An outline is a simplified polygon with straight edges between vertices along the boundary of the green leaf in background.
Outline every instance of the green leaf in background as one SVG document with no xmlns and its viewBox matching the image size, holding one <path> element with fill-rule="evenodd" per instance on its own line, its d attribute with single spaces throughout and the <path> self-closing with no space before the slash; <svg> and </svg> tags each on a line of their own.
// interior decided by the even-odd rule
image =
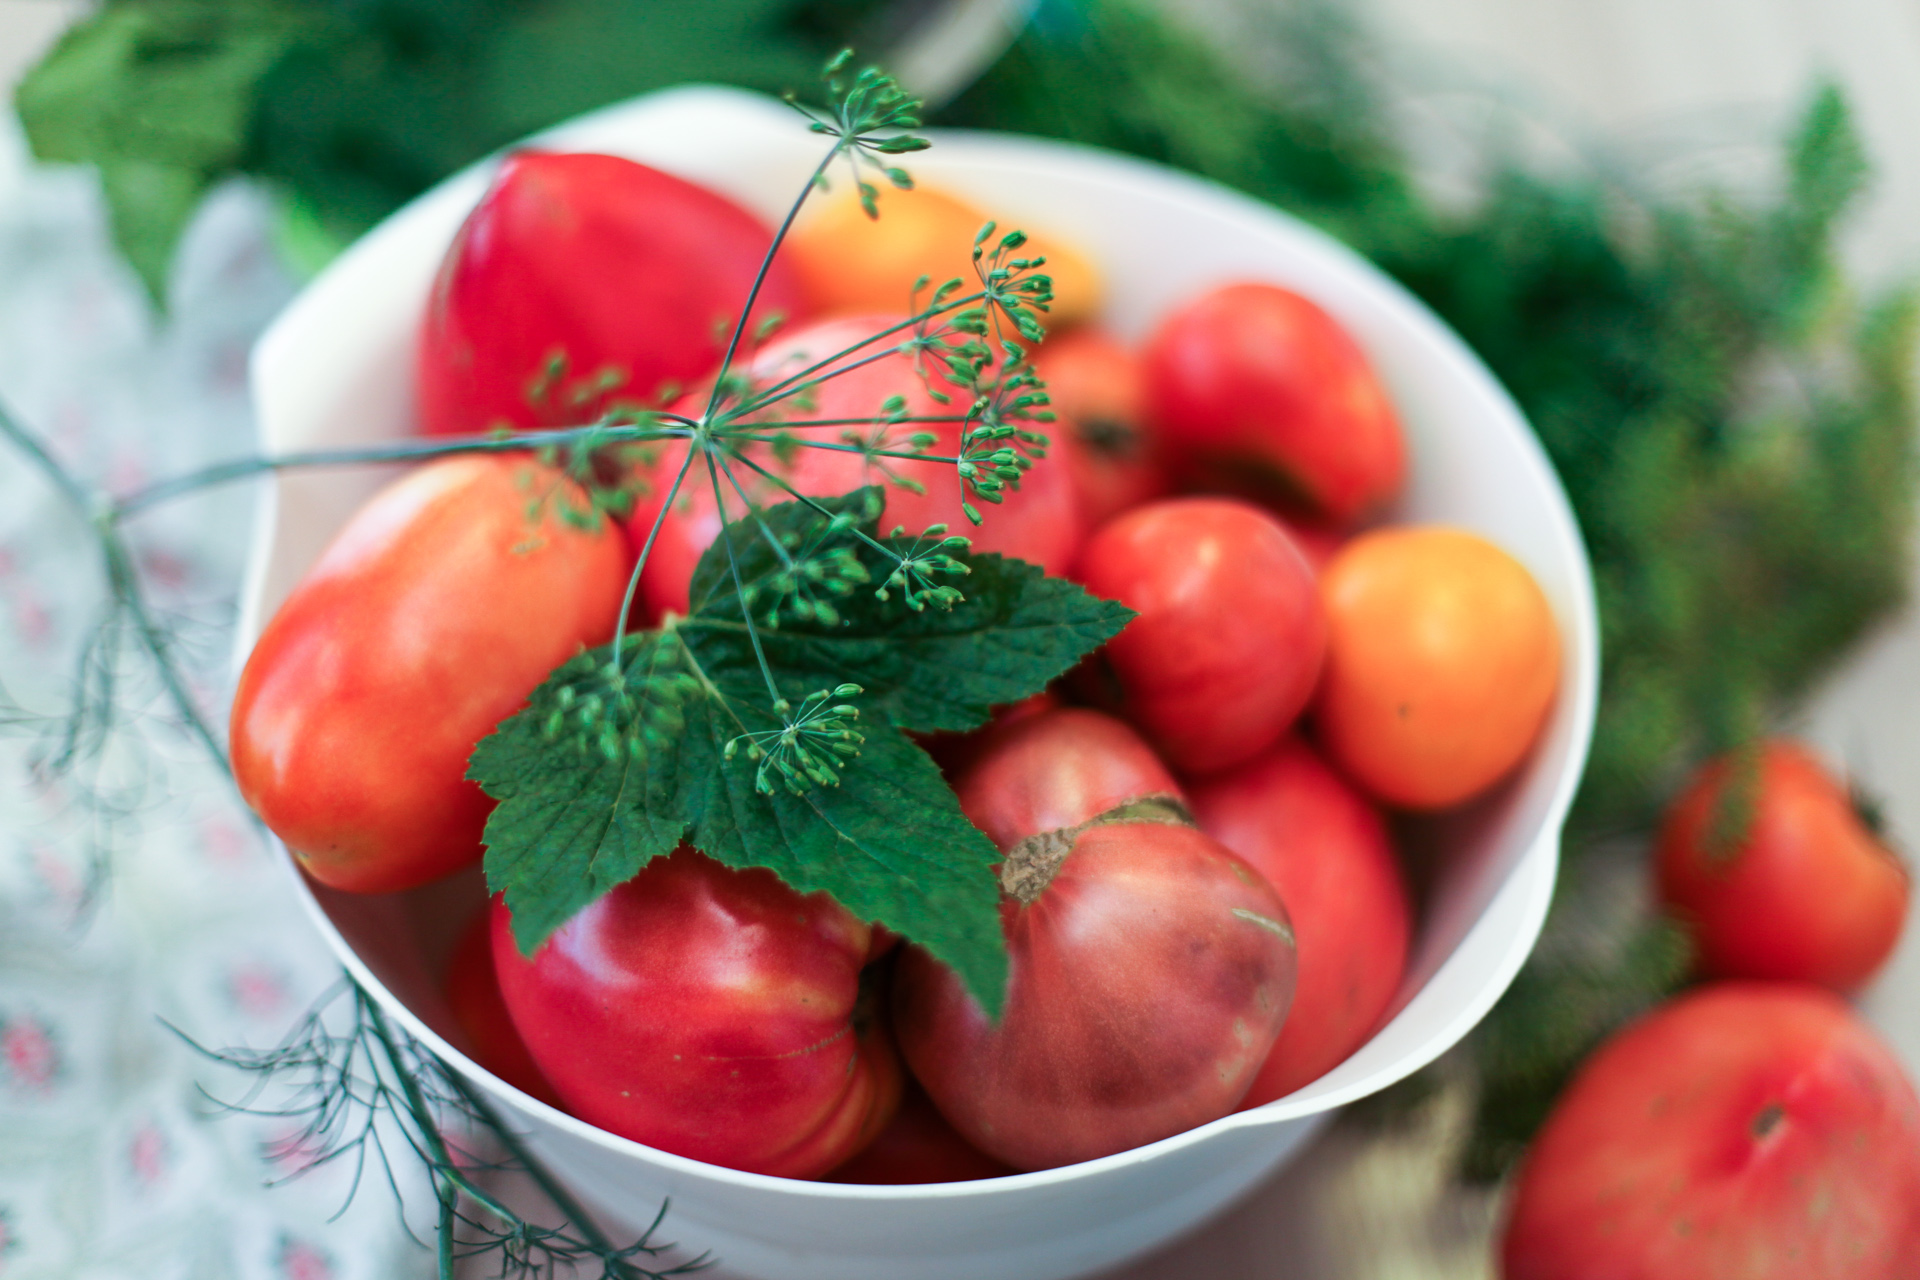
<svg viewBox="0 0 1920 1280">
<path fill-rule="evenodd" d="M 173 252 L 201 197 L 220 180 L 242 174 L 268 179 L 287 196 L 292 210 L 279 231 L 299 266 L 310 269 L 433 182 L 529 133 L 613 101 L 675 84 L 709 80 L 776 92 L 810 82 L 820 61 L 852 35 L 872 29 L 880 0 L 179 0 L 109 0 L 77 24 L 20 86 L 16 102 L 36 157 L 98 166 L 106 186 L 117 244 L 160 304 Z"/>
<path fill-rule="evenodd" d="M 866 547 L 871 572 L 830 618 L 786 622 L 760 634 L 779 692 L 796 707 L 812 692 L 858 683 L 863 743 L 835 784 L 799 792 L 759 786 L 759 765 L 728 745 L 745 734 L 779 729 L 741 616 L 724 545 L 717 540 L 696 569 L 692 617 L 626 641 L 623 689 L 637 704 L 611 723 L 596 708 L 588 734 L 556 733 L 606 681 L 610 647 L 580 655 L 549 678 L 522 710 L 476 747 L 469 773 L 499 803 L 486 828 L 488 885 L 506 895 L 519 945 L 529 953 L 572 915 L 684 840 L 729 867 L 768 867 L 800 893 L 825 891 L 863 919 L 879 921 L 951 965 L 990 1012 L 998 1012 L 1007 974 L 993 844 L 966 820 L 938 768 L 905 731 L 960 730 L 984 724 L 993 706 L 1033 695 L 1124 626 L 1131 613 L 1024 563 L 992 555 L 967 558 L 966 598 L 946 610 L 910 611 L 895 590 L 885 602 L 875 596 L 885 558 Z M 798 502 L 769 508 L 763 527 L 744 521 L 728 527 L 755 606 L 781 607 L 767 587 L 783 566 L 772 539 L 804 557 L 828 527 L 828 517 Z M 832 512 L 873 510 L 877 494 L 871 489 L 821 503 Z"/>
<path fill-rule="evenodd" d="M 143 0 L 109 5 L 71 30 L 19 85 L 15 102 L 33 152 L 43 160 L 91 162 L 99 167 L 117 241 L 155 301 L 162 301 L 173 249 L 207 189 L 238 165 L 248 149 L 255 95 L 261 82 L 282 54 L 318 30 L 321 15 L 292 0 Z"/>
</svg>

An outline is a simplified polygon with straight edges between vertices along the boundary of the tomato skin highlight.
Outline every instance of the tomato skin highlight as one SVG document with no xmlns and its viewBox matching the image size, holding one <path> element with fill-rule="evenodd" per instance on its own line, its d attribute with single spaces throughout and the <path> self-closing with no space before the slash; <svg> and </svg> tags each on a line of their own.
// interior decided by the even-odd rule
<svg viewBox="0 0 1920 1280">
<path fill-rule="evenodd" d="M 621 530 L 602 518 L 589 531 L 573 527 L 553 510 L 571 482 L 523 455 L 471 455 L 430 462 L 387 486 L 359 509 L 265 627 L 241 674 L 230 721 L 230 752 L 236 781 L 246 801 L 315 879 L 334 888 L 363 893 L 394 892 L 431 881 L 477 859 L 490 801 L 464 776 L 471 749 L 577 649 L 610 641 L 632 556 Z M 536 525 L 527 517 L 528 496 L 544 485 L 554 494 Z"/>
<path fill-rule="evenodd" d="M 1892 1053 L 1832 994 L 1808 985 L 1716 983 L 1677 998 L 1618 1033 L 1587 1061 L 1559 1101 L 1520 1167 L 1502 1244 L 1504 1280 L 1907 1280 L 1920 1273 L 1920 1103 Z"/>
<path fill-rule="evenodd" d="M 952 463 L 888 459 L 888 469 L 925 487 L 923 495 L 885 482 L 882 534 L 900 526 L 915 536 L 936 524 L 947 524 L 949 533 L 969 537 L 973 552 L 996 552 L 1035 563 L 1056 574 L 1065 572 L 1078 552 L 1084 531 L 1069 473 L 1056 448 L 1050 448 L 1000 504 L 971 499 L 985 522 L 975 527 L 963 513 L 960 483 Z M 705 465 L 697 458 L 678 497 L 668 506 L 642 576 L 642 594 L 650 616 L 686 612 L 690 578 L 700 556 L 720 533 L 723 521 Z M 960 416 L 966 407 L 956 392 L 952 406 L 935 402 L 907 354 L 897 353 L 837 375 L 815 388 L 811 407 L 783 409 L 792 420 L 884 420 L 880 407 L 897 394 L 911 416 Z M 767 387 L 902 321 L 896 314 L 862 314 L 819 321 L 774 339 L 751 363 L 755 379 Z M 767 452 L 753 459 L 808 496 L 834 496 L 885 480 L 859 454 L 838 449 L 801 448 L 784 464 Z M 686 458 L 685 445 L 668 445 L 651 468 L 648 498 L 637 504 L 628 524 L 636 548 L 643 545 L 660 512 L 666 491 Z M 907 449 L 910 435 L 924 430 L 938 438 L 928 452 L 949 458 L 959 451 L 960 426 L 956 422 L 893 426 L 887 436 L 892 448 Z M 758 503 L 787 501 L 787 493 L 737 463 L 732 472 Z M 838 447 L 848 427 L 794 428 L 794 435 Z M 744 509 L 723 472 L 719 483 L 729 519 L 738 519 Z M 681 406 L 692 415 L 705 410 L 704 395 Z"/>
<path fill-rule="evenodd" d="M 800 1179 L 823 1175 L 873 1139 L 898 1105 L 901 1077 L 891 1048 L 879 1026 L 855 1027 L 871 930 L 823 893 L 802 897 L 764 868 L 737 872 L 685 847 L 655 862 L 565 923 L 530 959 L 519 953 L 504 903 L 492 907 L 492 948 L 506 1002 L 531 1054 L 573 1114 L 612 1133 L 670 1152 L 735 1169 Z"/>
<path fill-rule="evenodd" d="M 1413 906 L 1383 818 L 1365 797 L 1332 770 L 1298 736 L 1289 736 L 1273 749 L 1233 770 L 1190 784 L 1190 801 L 1201 828 L 1265 875 L 1286 905 L 1298 943 L 1298 979 L 1288 1019 L 1240 1108 L 1247 1109 L 1290 1094 L 1343 1062 L 1377 1030 L 1400 985 L 1411 940 Z"/>
<path fill-rule="evenodd" d="M 1076 575 L 1093 594 L 1118 600 L 1140 613 L 1097 655 L 1121 693 L 1113 708 L 1138 727 L 1166 761 L 1182 773 L 1203 773 L 1233 766 L 1259 753 L 1286 733 L 1313 693 L 1327 647 L 1327 625 L 1312 570 L 1280 520 L 1250 504 L 1231 498 L 1193 497 L 1164 500 L 1133 509 L 1098 529 L 1082 553 Z M 1088 680 L 1098 696 L 1100 682 Z"/>
<path fill-rule="evenodd" d="M 908 1063 L 940 1111 L 969 1143 L 1018 1169 L 1040 1169 L 1092 1159 L 1170 1136 L 1228 1113 L 1244 1094 L 1286 1016 L 1294 981 L 1294 953 L 1285 908 L 1260 875 L 1202 831 L 1173 821 L 1115 820 L 1111 811 L 1135 799 L 1169 794 L 1172 780 L 1135 735 L 1107 716 L 1068 708 L 1009 724 L 955 786 L 967 815 L 1017 860 L 1033 836 L 1057 850 L 1061 822 L 1070 830 L 1104 814 L 1110 820 L 1080 830 L 1049 881 L 1026 901 L 1003 895 L 1002 922 L 1009 951 L 1010 977 L 1002 1019 L 992 1023 L 951 970 L 911 946 L 901 951 L 894 990 L 895 1030 Z"/>
<path fill-rule="evenodd" d="M 418 410 L 427 434 L 479 433 L 503 424 L 522 429 L 587 423 L 603 401 L 534 407 L 527 392 L 557 349 L 567 353 L 569 385 L 616 366 L 629 376 L 612 398 L 651 404 L 664 384 L 688 385 L 715 370 L 728 334 L 715 335 L 715 324 L 732 326 L 772 240 L 772 232 L 750 213 L 714 192 L 625 158 L 599 154 L 522 151 L 508 156 L 450 249 L 435 282 L 416 351 Z M 783 256 L 772 264 L 754 314 L 804 315 L 806 295 Z"/>
<path fill-rule="evenodd" d="M 1862 822 L 1845 790 L 1802 745 L 1778 738 L 1764 743 L 1751 763 L 1736 755 L 1719 757 L 1704 766 L 1667 814 L 1656 851 L 1660 898 L 1688 924 L 1700 972 L 1713 977 L 1801 980 L 1849 993 L 1864 985 L 1888 958 L 1902 934 L 1910 895 L 1910 877 L 1898 858 Z M 1742 839 L 1727 848 L 1717 828 L 1724 823 L 1745 827 Z"/>
<path fill-rule="evenodd" d="M 1190 482 L 1209 487 L 1222 480 L 1237 492 L 1251 482 L 1284 499 L 1304 500 L 1311 509 L 1340 524 L 1361 520 L 1396 497 L 1404 483 L 1407 450 L 1393 405 L 1357 343 L 1320 307 L 1298 294 L 1271 284 L 1244 282 L 1216 288 L 1174 309 L 1159 324 L 1143 351 L 1149 412 L 1154 425 Z"/>
<path fill-rule="evenodd" d="M 1319 577 L 1329 630 L 1326 666 L 1315 704 L 1315 731 L 1332 761 L 1385 804 L 1417 809 L 1443 808 L 1468 800 L 1498 782 L 1526 756 L 1551 709 L 1559 685 L 1561 656 L 1557 627 L 1545 596 L 1528 571 L 1506 552 L 1468 531 L 1438 526 L 1402 526 L 1375 530 L 1357 537 L 1340 550 Z"/>
</svg>

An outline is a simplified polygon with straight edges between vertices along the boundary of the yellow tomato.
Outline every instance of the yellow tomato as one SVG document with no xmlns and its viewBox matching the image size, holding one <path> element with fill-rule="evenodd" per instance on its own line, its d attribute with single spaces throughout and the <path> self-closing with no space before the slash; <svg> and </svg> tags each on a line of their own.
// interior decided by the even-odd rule
<svg viewBox="0 0 1920 1280">
<path fill-rule="evenodd" d="M 789 236 L 784 253 L 799 273 L 821 313 L 883 310 L 901 312 L 908 309 L 913 283 L 923 275 L 931 280 L 930 290 L 955 277 L 971 290 L 978 281 L 971 258 L 975 236 L 986 221 L 998 221 L 997 236 L 1018 228 L 1029 233 L 1029 242 L 1014 256 L 1046 258 L 1040 272 L 1052 278 L 1054 302 L 1041 321 L 1051 329 L 1093 315 L 1101 300 L 1101 282 L 1089 259 L 1040 228 L 983 210 L 939 190 L 922 187 L 904 191 L 882 186 L 878 220 L 867 218 L 852 187 L 842 182 L 830 193 L 816 198 Z"/>
</svg>

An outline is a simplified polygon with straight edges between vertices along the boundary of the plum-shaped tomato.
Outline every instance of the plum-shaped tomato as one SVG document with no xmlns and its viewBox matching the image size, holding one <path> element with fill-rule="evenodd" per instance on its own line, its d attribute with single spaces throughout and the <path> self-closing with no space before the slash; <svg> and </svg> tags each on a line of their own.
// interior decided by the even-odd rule
<svg viewBox="0 0 1920 1280">
<path fill-rule="evenodd" d="M 1095 660 L 1092 694 L 1122 712 L 1176 769 L 1196 774 L 1225 768 L 1250 758 L 1279 739 L 1312 696 L 1326 649 L 1327 628 L 1313 572 L 1281 521 L 1248 503 L 1228 498 L 1197 497 L 1164 500 L 1133 509 L 1098 529 L 1082 552 L 1076 575 L 1093 593 L 1121 601 L 1139 613 Z"/>
<path fill-rule="evenodd" d="M 1833 994 L 1803 984 L 1718 983 L 1676 999 L 1614 1036 L 1589 1059 L 1559 1101 L 1520 1167 L 1502 1248 L 1504 1280 L 1907 1280 L 1920 1275 L 1920 1102 L 1892 1053 Z"/>
<path fill-rule="evenodd" d="M 662 1150 L 736 1169 L 796 1178 L 816 1178 L 871 1142 L 899 1104 L 900 1072 L 883 1030 L 863 1009 L 861 975 L 872 931 L 824 894 L 801 896 L 765 869 L 733 870 L 684 847 L 655 862 L 565 923 L 530 959 L 519 953 L 503 901 L 492 907 L 494 955 L 506 1004 L 532 1056 L 572 1114 L 611 1132 Z"/>
<path fill-rule="evenodd" d="M 1300 738 L 1291 735 L 1273 749 L 1228 772 L 1193 783 L 1188 791 L 1199 825 L 1267 877 L 1286 904 L 1299 946 L 1298 979 L 1288 1020 L 1242 1105 L 1243 1109 L 1282 1097 L 1313 1081 L 1348 1057 L 1378 1026 L 1398 988 L 1409 947 L 1412 917 L 1410 898 L 1383 819 L 1366 798 L 1324 764 Z"/>
<path fill-rule="evenodd" d="M 1400 492 L 1406 469 L 1405 443 L 1390 399 L 1355 341 L 1317 305 L 1296 293 L 1265 283 L 1238 283 L 1214 289 L 1169 313 L 1149 340 L 1144 355 L 1150 415 L 1170 454 L 1192 482 L 1299 502 L 1328 519 L 1349 524 L 1377 510 Z"/>
<path fill-rule="evenodd" d="M 865 354 L 839 363 L 850 367 L 817 387 L 804 405 L 784 404 L 779 412 L 788 422 L 852 421 L 866 426 L 790 427 L 792 436 L 831 447 L 791 449 L 783 459 L 770 451 L 754 461 L 780 475 L 793 489 L 811 496 L 838 495 L 873 483 L 885 486 L 885 507 L 879 522 L 883 533 L 899 526 L 915 536 L 937 523 L 969 539 L 975 552 L 1000 552 L 1064 573 L 1078 551 L 1082 529 L 1070 474 L 1054 446 L 998 504 L 971 499 L 985 521 L 975 527 L 963 513 L 961 483 L 953 463 L 864 456 L 847 448 L 849 436 L 893 450 L 909 450 L 914 433 L 930 432 L 937 440 L 926 452 L 939 457 L 957 457 L 961 428 L 957 422 L 886 425 L 885 403 L 898 395 L 911 416 L 952 417 L 964 411 L 964 404 L 942 405 L 933 399 L 909 355 L 901 352 L 851 368 Z M 721 530 L 720 507 L 704 459 L 696 458 L 679 497 L 668 507 L 643 570 L 642 597 L 651 616 L 686 610 L 692 568 Z M 780 337 L 753 359 L 752 374 L 767 387 L 900 322 L 899 316 L 868 314 L 822 320 Z M 643 545 L 661 511 L 660 499 L 686 460 L 685 446 L 665 447 L 649 473 L 650 495 L 637 504 L 629 524 L 636 547 Z M 737 463 L 732 472 L 757 503 L 783 502 L 789 494 Z M 728 519 L 738 519 L 744 510 L 730 481 L 719 479 Z M 706 396 L 688 397 L 678 408 L 692 416 L 705 409 Z M 922 487 L 923 493 L 901 485 L 900 479 Z"/>
<path fill-rule="evenodd" d="M 1123 511 L 1168 493 L 1171 483 L 1163 451 L 1146 418 L 1140 361 L 1134 352 L 1097 326 L 1082 326 L 1048 339 L 1034 355 L 1035 368 L 1044 382 L 1057 421 L 1048 429 L 1050 436 L 1069 438 L 1072 447 L 1065 457 L 1073 476 L 1084 519 L 1094 528 Z"/>
<path fill-rule="evenodd" d="M 264 629 L 241 675 L 231 715 L 230 750 L 235 778 L 246 801 L 318 881 L 357 893 L 397 891 L 430 881 L 478 858 L 490 801 L 464 774 L 474 745 L 517 709 L 552 670 L 584 647 L 610 642 L 632 558 L 623 531 L 603 518 L 579 519 L 588 502 L 559 473 L 520 455 L 471 455 L 429 463 L 386 487 L 356 512 Z M 548 494 L 537 515 L 529 512 L 529 493 Z"/>
<path fill-rule="evenodd" d="M 712 191 L 618 156 L 532 152 L 510 154 L 456 238 L 436 279 L 417 348 L 417 390 L 422 427 L 430 434 L 480 432 L 505 424 L 521 429 L 591 422 L 609 396 L 651 405 L 664 386 L 687 386 L 712 372 L 773 238 L 770 231 L 748 212 Z M 755 316 L 803 314 L 804 292 L 784 260 L 775 259 L 756 303 Z M 557 380 L 546 374 L 556 353 L 566 358 Z"/>
<path fill-rule="evenodd" d="M 1902 934 L 1910 890 L 1908 873 L 1897 857 L 1863 822 L 1846 790 L 1800 744 L 1774 739 L 1753 753 L 1720 757 L 1704 767 L 1668 813 L 1657 851 L 1661 898 L 1687 921 L 1701 971 L 1710 976 L 1811 981 L 1848 993 L 1864 984 L 1884 962 Z"/>
<path fill-rule="evenodd" d="M 901 952 L 895 987 L 895 1027 L 909 1064 L 943 1115 L 973 1145 L 1019 1169 L 1039 1169 L 1092 1159 L 1167 1137 L 1229 1113 L 1244 1094 L 1286 1016 L 1294 981 L 1294 949 L 1285 909 L 1260 874 L 1186 821 L 1169 777 L 1144 745 L 1122 725 L 1096 712 L 1068 709 L 1009 724 L 955 787 L 965 811 L 1004 850 L 1002 920 L 1011 963 L 1006 1005 L 995 1023 L 951 971 L 914 947 Z"/>
</svg>

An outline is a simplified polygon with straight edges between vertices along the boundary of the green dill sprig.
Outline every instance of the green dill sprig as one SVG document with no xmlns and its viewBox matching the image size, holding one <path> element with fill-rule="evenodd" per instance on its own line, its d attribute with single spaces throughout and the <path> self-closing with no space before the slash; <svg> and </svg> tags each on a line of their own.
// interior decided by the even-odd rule
<svg viewBox="0 0 1920 1280">
<path fill-rule="evenodd" d="M 544 1280 L 592 1266 L 603 1280 L 668 1280 L 706 1270 L 715 1261 L 707 1254 L 661 1268 L 652 1264 L 678 1246 L 654 1239 L 668 1209 L 665 1204 L 640 1236 L 622 1246 L 613 1242 L 569 1192 L 540 1166 L 487 1100 L 407 1033 L 393 1026 L 366 992 L 345 977 L 321 996 L 279 1044 L 267 1049 L 210 1049 L 169 1026 L 196 1054 L 251 1077 L 241 1097 L 227 1101 L 202 1086 L 201 1094 L 223 1111 L 293 1122 L 294 1131 L 274 1141 L 271 1153 L 300 1159 L 281 1182 L 336 1164 L 352 1169 L 340 1213 L 351 1203 L 367 1173 L 377 1171 L 398 1191 L 393 1140 L 425 1166 L 438 1208 L 436 1253 L 442 1280 L 452 1280 L 461 1261 L 484 1256 L 496 1258 L 500 1280 Z M 527 1176 L 561 1217 L 558 1227 L 529 1222 L 481 1180 L 489 1175 Z"/>
<path fill-rule="evenodd" d="M 844 683 L 830 690 L 817 690 L 805 696 L 797 709 L 784 698 L 775 700 L 772 709 L 782 720 L 779 729 L 743 732 L 726 743 L 722 757 L 731 761 L 739 753 L 758 763 L 754 786 L 763 794 L 773 794 L 775 780 L 793 795 L 804 795 L 811 785 L 838 786 L 840 768 L 858 754 L 865 737 L 854 727 L 860 716 L 858 708 L 845 702 L 829 705 L 829 698 L 849 699 L 864 692 L 858 684 Z"/>
</svg>

